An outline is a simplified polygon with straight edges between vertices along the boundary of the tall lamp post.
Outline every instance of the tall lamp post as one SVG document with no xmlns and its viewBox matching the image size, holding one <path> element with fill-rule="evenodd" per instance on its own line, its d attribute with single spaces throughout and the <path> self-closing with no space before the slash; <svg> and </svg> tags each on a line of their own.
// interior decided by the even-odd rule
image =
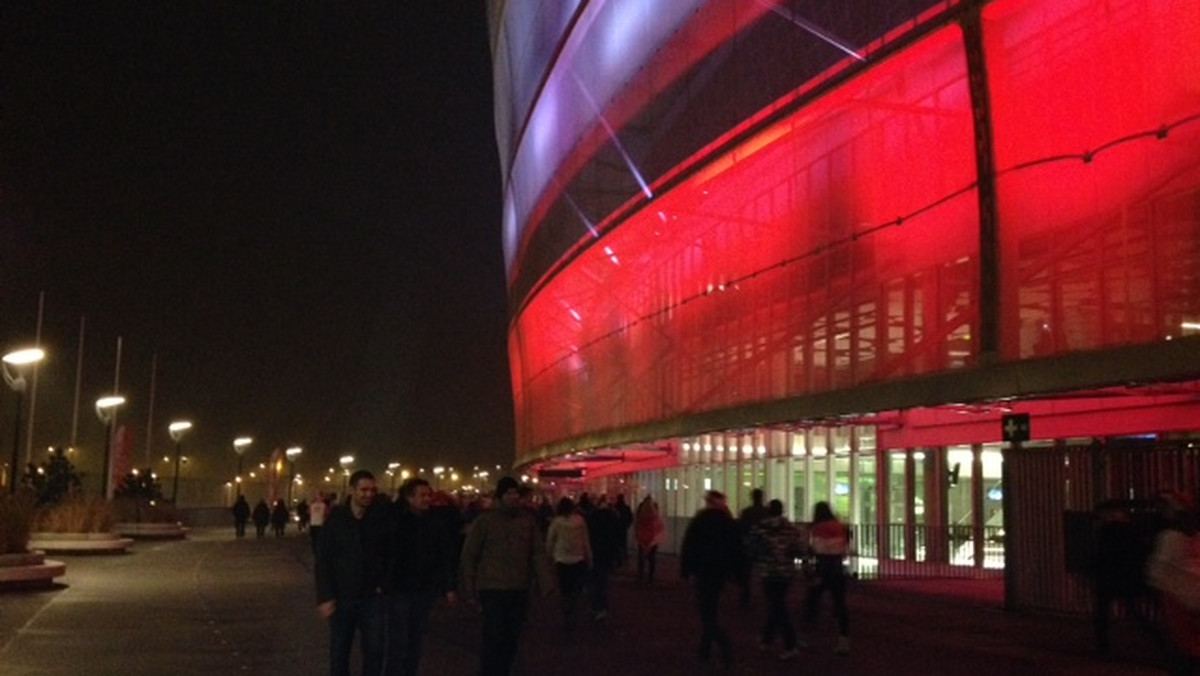
<svg viewBox="0 0 1200 676">
<path fill-rule="evenodd" d="M 347 493 L 349 487 L 348 486 L 349 469 L 354 463 L 355 459 L 353 455 L 346 455 L 339 458 L 339 463 L 343 471 L 343 494 Z"/>
<path fill-rule="evenodd" d="M 181 449 L 181 441 L 186 432 L 191 429 L 192 423 L 188 421 L 178 421 L 170 423 L 168 429 L 169 433 L 175 444 L 174 474 L 171 501 L 173 505 L 177 505 L 177 499 L 180 469 Z"/>
<path fill-rule="evenodd" d="M 26 386 L 26 380 L 24 376 L 25 368 L 42 360 L 45 356 L 43 350 L 36 348 L 31 348 L 13 351 L 7 354 L 2 358 L 4 379 L 16 395 L 14 434 L 11 462 L 8 475 L 8 485 L 10 493 L 15 492 L 18 481 L 18 455 L 21 432 L 21 409 L 23 396 Z"/>
<path fill-rule="evenodd" d="M 296 477 L 295 460 L 302 452 L 302 448 L 298 447 L 290 447 L 285 452 L 287 458 L 289 463 L 289 480 L 287 494 L 287 503 L 290 510 L 292 500 L 292 492 Z"/>
<path fill-rule="evenodd" d="M 125 398 L 118 395 L 112 395 L 99 398 L 95 403 L 95 410 L 98 417 L 105 426 L 105 442 L 102 472 L 103 472 L 101 494 L 105 499 L 111 499 L 112 495 L 111 476 L 112 471 L 111 460 L 111 451 L 113 428 L 117 408 L 125 403 Z"/>
<path fill-rule="evenodd" d="M 242 483 L 243 457 L 247 447 L 253 442 L 252 438 L 248 437 L 239 437 L 233 440 L 234 450 L 238 458 L 238 467 L 235 482 L 237 485 L 236 493 L 239 498 L 242 494 Z"/>
</svg>

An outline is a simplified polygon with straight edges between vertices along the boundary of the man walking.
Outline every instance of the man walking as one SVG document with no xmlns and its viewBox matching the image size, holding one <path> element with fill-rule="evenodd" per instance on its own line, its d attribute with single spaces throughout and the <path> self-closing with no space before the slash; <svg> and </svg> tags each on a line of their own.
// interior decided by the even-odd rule
<svg viewBox="0 0 1200 676">
<path fill-rule="evenodd" d="M 699 658 L 706 663 L 710 659 L 712 644 L 716 643 L 720 651 L 723 665 L 728 668 L 732 661 L 732 643 L 727 633 L 718 623 L 718 607 L 720 595 L 726 581 L 740 581 L 745 562 L 740 531 L 727 506 L 725 494 L 711 490 L 705 497 L 705 507 L 696 513 L 686 529 L 681 549 L 681 574 L 684 579 L 694 578 L 698 607 L 702 628 L 699 650 Z"/>
<path fill-rule="evenodd" d="M 331 635 L 330 672 L 332 676 L 349 676 L 350 657 L 356 633 L 360 636 L 364 676 L 380 676 L 383 666 L 387 607 L 384 592 L 387 583 L 389 516 L 386 504 L 375 504 L 377 489 L 374 476 L 368 470 L 358 470 L 349 477 L 350 496 L 347 504 L 333 509 L 318 540 L 315 567 L 318 611 L 321 617 L 329 621 Z"/>
<path fill-rule="evenodd" d="M 390 676 L 416 676 L 419 668 L 422 640 L 426 632 L 430 613 L 438 598 L 444 598 L 452 605 L 456 600 L 455 539 L 443 520 L 430 514 L 432 491 L 426 479 L 417 477 L 408 480 L 401 486 L 399 499 L 393 507 L 395 513 L 390 545 L 388 640 L 386 674 Z"/>
<path fill-rule="evenodd" d="M 552 578 L 539 527 L 533 515 L 521 505 L 519 483 L 511 477 L 503 477 L 497 484 L 494 507 L 475 519 L 465 541 L 461 557 L 461 574 L 463 591 L 469 601 L 479 601 L 483 612 L 483 643 L 481 653 L 481 673 L 485 676 L 505 676 L 510 673 L 528 610 L 530 587 L 534 585 L 545 595 L 553 589 Z"/>
</svg>

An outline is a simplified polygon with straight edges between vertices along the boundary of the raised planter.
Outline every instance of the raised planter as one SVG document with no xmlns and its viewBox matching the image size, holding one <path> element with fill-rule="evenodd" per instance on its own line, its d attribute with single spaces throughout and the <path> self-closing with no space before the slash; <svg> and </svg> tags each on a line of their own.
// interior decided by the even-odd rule
<svg viewBox="0 0 1200 676">
<path fill-rule="evenodd" d="M 122 536 L 137 539 L 182 539 L 187 537 L 188 529 L 178 523 L 159 523 L 143 522 L 137 523 L 125 522 L 115 524 L 114 530 Z"/>
<path fill-rule="evenodd" d="M 122 537 L 116 532 L 96 533 L 75 533 L 33 532 L 29 543 L 31 548 L 52 553 L 79 554 L 124 554 L 133 543 L 133 539 Z"/>
<path fill-rule="evenodd" d="M 65 563 L 46 559 L 43 551 L 32 551 L 24 553 L 0 555 L 0 590 L 49 587 L 55 578 L 65 574 Z"/>
</svg>

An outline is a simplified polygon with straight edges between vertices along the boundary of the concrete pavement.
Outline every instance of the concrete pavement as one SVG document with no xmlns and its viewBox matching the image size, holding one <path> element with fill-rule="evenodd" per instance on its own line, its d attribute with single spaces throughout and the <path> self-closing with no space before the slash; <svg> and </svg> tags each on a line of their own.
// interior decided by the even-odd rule
<svg viewBox="0 0 1200 676">
<path fill-rule="evenodd" d="M 235 540 L 230 529 L 196 529 L 186 541 L 137 542 L 128 555 L 66 557 L 67 573 L 56 588 L 44 591 L 4 593 L 0 598 L 0 675 L 9 676 L 213 674 L 226 673 L 301 676 L 327 673 L 327 633 L 314 608 L 310 550 L 306 536 Z M 724 597 L 723 618 L 736 643 L 732 674 L 839 674 L 904 676 L 937 674 L 1004 675 L 1019 673 L 1103 676 L 1160 674 L 1152 640 L 1130 623 L 1117 622 L 1113 629 L 1114 657 L 1102 660 L 1091 652 L 1089 623 L 1084 619 L 1001 613 L 993 595 L 955 582 L 924 583 L 859 582 L 851 590 L 853 649 L 849 656 L 833 656 L 832 620 L 826 615 L 812 646 L 790 662 L 779 662 L 774 651 L 760 652 L 756 645 L 763 609 L 760 595 L 748 610 L 736 609 L 732 590 Z M 516 674 L 612 675 L 616 674 L 691 675 L 715 671 L 696 657 L 698 622 L 690 589 L 677 579 L 674 559 L 663 557 L 656 585 L 643 586 L 624 573 L 613 577 L 610 618 L 601 624 L 588 618 L 571 634 L 559 628 L 556 598 L 537 600 L 518 658 Z M 480 619 L 472 608 L 463 605 L 435 610 L 421 674 L 470 674 L 476 672 Z"/>
</svg>

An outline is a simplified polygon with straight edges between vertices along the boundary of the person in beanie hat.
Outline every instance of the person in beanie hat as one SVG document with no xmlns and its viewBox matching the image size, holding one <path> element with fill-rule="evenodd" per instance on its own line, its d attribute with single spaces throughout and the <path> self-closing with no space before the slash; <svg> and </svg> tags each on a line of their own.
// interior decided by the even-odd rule
<svg viewBox="0 0 1200 676">
<path fill-rule="evenodd" d="M 520 503 L 520 485 L 514 478 L 505 476 L 497 484 L 494 506 L 474 519 L 461 553 L 461 581 L 465 600 L 481 604 L 483 615 L 483 640 L 481 654 L 481 673 L 485 676 L 509 674 L 516 654 L 521 631 L 528 613 L 530 588 L 535 586 L 544 596 L 554 589 L 549 563 L 536 520 Z"/>
</svg>

